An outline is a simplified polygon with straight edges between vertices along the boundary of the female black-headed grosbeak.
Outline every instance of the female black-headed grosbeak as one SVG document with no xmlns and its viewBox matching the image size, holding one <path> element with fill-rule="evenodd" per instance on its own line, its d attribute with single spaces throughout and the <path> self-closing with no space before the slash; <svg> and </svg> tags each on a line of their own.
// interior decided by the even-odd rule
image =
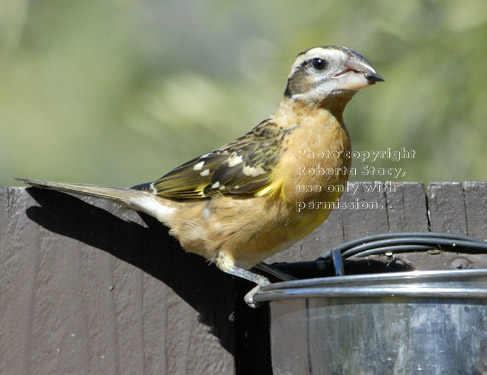
<svg viewBox="0 0 487 375">
<path fill-rule="evenodd" d="M 351 148 L 350 138 L 343 121 L 342 113 L 347 103 L 358 90 L 383 80 L 363 56 L 350 48 L 333 46 L 310 48 L 299 54 L 291 67 L 283 99 L 274 114 L 244 135 L 216 150 L 198 157 L 176 168 L 156 181 L 131 188 L 109 188 L 89 185 L 57 183 L 26 179 L 19 179 L 33 186 L 104 198 L 155 217 L 170 228 L 170 233 L 178 239 L 185 250 L 200 255 L 212 261 L 224 272 L 247 279 L 261 286 L 269 284 L 267 278 L 249 271 L 248 269 L 310 233 L 326 219 L 331 209 L 297 209 L 297 203 L 334 202 L 341 194 L 326 186 L 344 186 L 348 178 L 348 173 L 301 173 L 316 169 L 318 162 L 322 171 L 348 171 L 352 160 L 344 156 Z M 302 158 L 297 154 L 304 149 L 309 155 L 329 151 L 338 156 L 322 159 Z M 296 190 L 296 185 L 319 186 L 324 188 L 300 193 Z"/>
</svg>

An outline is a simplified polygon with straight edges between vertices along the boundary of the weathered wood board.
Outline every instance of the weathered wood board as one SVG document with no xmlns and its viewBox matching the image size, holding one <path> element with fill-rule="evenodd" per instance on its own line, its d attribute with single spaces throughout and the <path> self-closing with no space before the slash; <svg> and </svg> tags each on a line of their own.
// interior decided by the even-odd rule
<svg viewBox="0 0 487 375">
<path fill-rule="evenodd" d="M 31 374 L 271 374 L 267 309 L 250 310 L 240 299 L 250 285 L 224 274 L 198 256 L 183 252 L 164 227 L 151 218 L 98 199 L 81 198 L 51 191 L 17 188 L 0 188 L 0 374 L 24 375 Z M 318 230 L 289 249 L 273 257 L 269 261 L 293 261 L 312 260 L 342 242 L 372 234 L 391 231 L 445 231 L 487 239 L 487 182 L 459 183 L 398 183 L 372 191 L 362 182 L 354 194 L 345 194 L 343 202 L 377 202 L 376 208 L 335 210 Z M 460 254 L 441 252 L 433 255 L 405 254 L 405 259 L 420 269 L 457 268 Z M 486 256 L 469 255 L 461 267 L 487 267 Z"/>
</svg>

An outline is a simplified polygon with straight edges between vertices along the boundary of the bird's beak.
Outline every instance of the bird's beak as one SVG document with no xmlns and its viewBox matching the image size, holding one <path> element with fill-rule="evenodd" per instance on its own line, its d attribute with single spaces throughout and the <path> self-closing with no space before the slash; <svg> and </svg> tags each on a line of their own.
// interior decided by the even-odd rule
<svg viewBox="0 0 487 375">
<path fill-rule="evenodd" d="M 351 53 L 348 58 L 342 66 L 342 67 L 332 78 L 337 80 L 337 90 L 359 90 L 363 88 L 374 84 L 377 82 L 383 82 L 384 80 L 374 69 L 368 61 L 364 57 L 357 53 Z"/>
</svg>

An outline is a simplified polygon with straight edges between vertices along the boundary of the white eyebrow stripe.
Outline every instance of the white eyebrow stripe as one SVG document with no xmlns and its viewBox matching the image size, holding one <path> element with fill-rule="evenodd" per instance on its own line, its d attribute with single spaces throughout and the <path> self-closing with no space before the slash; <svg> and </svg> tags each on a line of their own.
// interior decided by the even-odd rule
<svg viewBox="0 0 487 375">
<path fill-rule="evenodd" d="M 292 66 L 288 79 L 293 76 L 296 72 L 301 66 L 304 61 L 308 60 L 313 57 L 322 58 L 326 60 L 332 59 L 333 60 L 335 59 L 340 60 L 341 56 L 343 56 L 347 53 L 337 48 L 328 48 L 316 47 L 307 51 L 303 54 L 298 56 Z"/>
</svg>

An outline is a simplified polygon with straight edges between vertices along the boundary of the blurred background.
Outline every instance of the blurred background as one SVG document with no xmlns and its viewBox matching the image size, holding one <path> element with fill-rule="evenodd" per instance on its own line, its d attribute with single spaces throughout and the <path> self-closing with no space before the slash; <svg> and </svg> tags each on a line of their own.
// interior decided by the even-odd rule
<svg viewBox="0 0 487 375">
<path fill-rule="evenodd" d="M 401 167 L 407 174 L 398 180 L 416 181 L 485 180 L 487 173 L 487 0 L 413 0 L 398 2 L 352 0 L 348 1 L 276 0 L 261 1 L 197 0 L 48 0 L 42 1 L 16 0 L 0 2 L 0 185 L 18 185 L 13 176 L 117 186 L 127 186 L 156 179 L 183 162 L 214 149 L 242 134 L 272 113 L 281 99 L 290 66 L 298 52 L 313 46 L 330 44 L 345 45 L 356 49 L 366 56 L 387 82 L 359 92 L 347 107 L 345 117 L 355 150 L 415 149 L 415 158 L 396 162 L 386 159 L 369 164 L 378 167 Z M 386 176 L 357 176 L 351 180 L 392 180 Z"/>
</svg>

